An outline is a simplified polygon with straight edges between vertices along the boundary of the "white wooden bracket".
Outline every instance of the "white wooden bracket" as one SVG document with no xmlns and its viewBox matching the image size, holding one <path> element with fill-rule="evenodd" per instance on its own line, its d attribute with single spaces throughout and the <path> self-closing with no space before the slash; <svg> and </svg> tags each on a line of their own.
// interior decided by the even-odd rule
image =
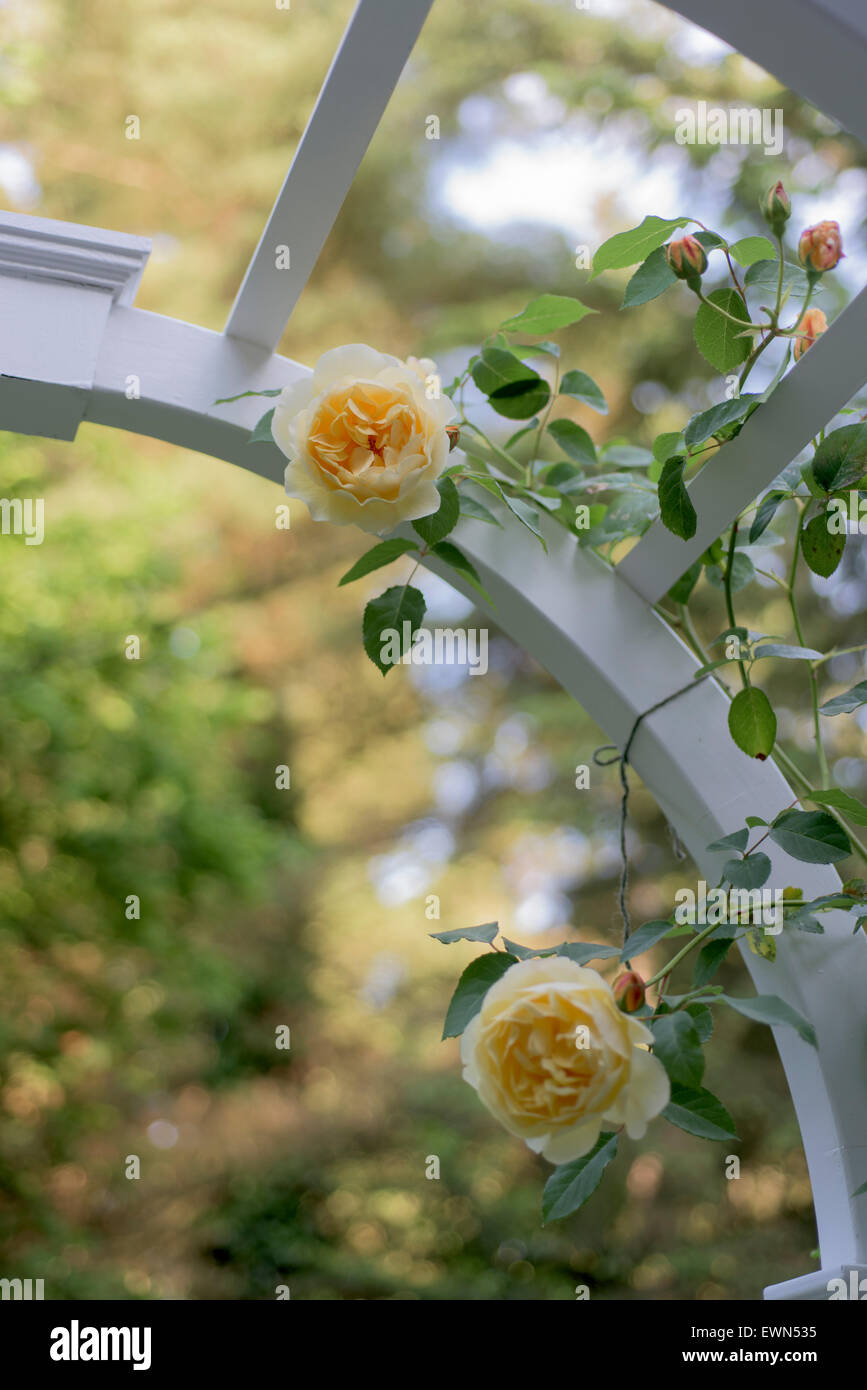
<svg viewBox="0 0 867 1390">
<path fill-rule="evenodd" d="M 150 241 L 130 235 L 6 212 L 0 214 L 0 422 L 5 430 L 67 440 L 74 439 L 92 388 L 104 332 L 113 304 L 131 305 L 150 251 Z"/>
<path fill-rule="evenodd" d="M 817 1270 L 785 1282 L 768 1286 L 764 1290 L 764 1299 L 772 1301 L 862 1301 L 867 1299 L 867 1265 L 842 1265 Z"/>
</svg>

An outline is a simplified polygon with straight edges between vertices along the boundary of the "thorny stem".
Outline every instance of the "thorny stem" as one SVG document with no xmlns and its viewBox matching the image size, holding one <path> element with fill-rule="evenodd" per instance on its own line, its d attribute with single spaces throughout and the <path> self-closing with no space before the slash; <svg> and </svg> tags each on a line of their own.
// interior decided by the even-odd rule
<svg viewBox="0 0 867 1390">
<path fill-rule="evenodd" d="M 705 928 L 688 942 L 670 961 L 645 982 L 645 988 L 650 987 L 661 979 L 671 974 L 675 967 L 693 950 L 707 939 L 718 927 L 719 923 L 713 923 Z"/>
<path fill-rule="evenodd" d="M 556 365 L 555 381 L 548 405 L 541 420 L 532 453 L 527 466 L 527 484 L 532 488 L 534 469 L 541 445 L 543 434 L 548 422 L 552 408 L 559 390 L 560 372 L 560 363 L 558 358 Z"/>
<path fill-rule="evenodd" d="M 736 550 L 736 545 L 739 521 L 735 520 L 732 525 L 730 541 L 725 572 L 724 587 L 727 612 L 730 626 L 733 630 L 737 626 L 735 617 L 732 592 L 733 566 Z M 739 656 L 738 664 L 744 688 L 749 688 L 750 684 L 749 675 L 744 661 Z"/>
<path fill-rule="evenodd" d="M 818 682 L 814 664 L 811 660 L 808 665 L 810 683 L 814 730 L 820 776 L 820 786 L 827 789 L 830 785 L 831 779 L 822 737 Z M 788 581 L 788 592 L 789 604 L 798 641 L 801 646 L 806 646 L 800 621 L 795 593 L 797 572 L 800 553 L 800 545 L 807 505 L 799 507 L 798 521 L 794 541 L 794 546 Z"/>
</svg>

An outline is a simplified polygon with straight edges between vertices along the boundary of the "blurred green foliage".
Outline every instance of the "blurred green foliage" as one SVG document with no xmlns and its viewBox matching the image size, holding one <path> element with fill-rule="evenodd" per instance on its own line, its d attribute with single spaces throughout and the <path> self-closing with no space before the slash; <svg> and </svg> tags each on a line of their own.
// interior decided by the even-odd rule
<svg viewBox="0 0 867 1390">
<path fill-rule="evenodd" d="M 365 540 L 294 516 L 290 534 L 274 530 L 275 489 L 212 460 L 85 426 L 74 445 L 3 436 L 0 493 L 46 497 L 46 544 L 0 541 L 0 1221 L 3 1274 L 45 1278 L 48 1298 L 272 1298 L 282 1283 L 300 1298 L 571 1299 L 585 1282 L 595 1298 L 754 1298 L 765 1283 L 805 1272 L 815 1240 L 810 1191 L 784 1078 L 766 1030 L 733 1016 L 721 1020 L 708 1080 L 739 1121 L 742 1178 L 726 1182 L 722 1151 L 660 1124 L 614 1168 L 585 1214 L 543 1229 L 538 1212 L 546 1165 L 499 1130 L 461 1080 L 456 1044 L 438 1042 L 445 1002 L 471 948 L 441 948 L 426 933 L 497 917 L 520 939 L 517 907 L 548 874 L 566 900 L 551 940 L 568 929 L 615 934 L 616 775 L 594 770 L 591 794 L 574 791 L 574 771 L 605 738 L 540 669 L 498 638 L 490 675 L 449 689 L 379 677 L 358 648 L 361 595 L 334 586 Z M 538 289 L 576 293 L 573 244 L 624 225 L 617 193 L 598 199 L 573 237 L 530 219 L 497 238 L 452 220 L 435 195 L 466 134 L 466 99 L 486 101 L 488 142 L 525 136 L 529 115 L 509 94 L 510 74 L 533 71 L 568 113 L 582 108 L 602 136 L 656 157 L 671 139 L 671 111 L 685 96 L 783 105 L 791 151 L 816 157 L 803 191 L 818 192 L 861 155 L 814 111 L 736 57 L 693 67 L 671 41 L 685 26 L 641 2 L 630 24 L 531 0 L 472 7 L 439 0 L 284 340 L 283 351 L 308 362 L 336 343 L 362 339 L 394 353 L 447 353 L 471 346 Z M 28 153 L 43 193 L 28 211 L 156 237 L 138 305 L 220 328 L 351 6 L 297 2 L 289 11 L 222 0 L 197 8 L 176 1 L 36 0 L 0 6 L 4 140 Z M 674 299 L 619 319 L 619 288 L 596 283 L 585 295 L 601 315 L 567 335 L 567 365 L 593 367 L 613 411 L 587 428 L 646 440 L 685 421 L 684 382 L 700 402 L 708 377 Z M 691 877 L 650 798 L 635 796 L 633 914 L 641 920 L 667 910 L 674 888 Z M 734 224 L 777 173 L 760 152 L 692 149 L 695 211 L 713 188 Z M 455 842 L 402 897 L 377 890 L 432 817 Z M 815 593 L 806 620 L 823 645 L 850 640 L 864 570 L 850 561 L 847 606 Z M 776 676 L 789 746 L 809 748 L 803 691 L 789 671 Z M 784 632 L 788 617 L 770 589 L 742 596 L 743 621 Z M 858 725 L 832 720 L 832 754 L 851 766 L 860 753 Z M 465 808 L 443 812 L 441 789 L 450 776 L 476 788 Z M 647 381 L 664 388 L 659 408 L 639 410 L 634 389 Z M 275 768 L 291 765 L 291 791 L 275 790 Z M 124 139 L 127 115 L 140 116 L 141 141 Z M 440 142 L 423 138 L 430 112 L 441 120 Z M 729 965 L 722 982 L 745 988 L 743 968 Z M 440 895 L 441 920 L 424 916 L 429 892 Z M 841 683 L 860 669 L 856 658 L 830 673 Z M 274 1048 L 279 1026 L 291 1026 L 291 1051 Z M 125 1177 L 128 1155 L 141 1156 L 141 1179 Z M 141 638 L 141 660 L 124 655 L 130 634 Z M 141 918 L 125 915 L 129 895 L 140 897 Z"/>
</svg>

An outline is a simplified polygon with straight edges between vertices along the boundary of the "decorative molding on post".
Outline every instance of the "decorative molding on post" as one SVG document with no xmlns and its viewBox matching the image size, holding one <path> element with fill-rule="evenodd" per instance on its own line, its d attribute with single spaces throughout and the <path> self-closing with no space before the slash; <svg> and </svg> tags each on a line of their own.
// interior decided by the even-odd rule
<svg viewBox="0 0 867 1390">
<path fill-rule="evenodd" d="M 150 241 L 141 237 L 32 216 L 0 212 L 0 275 L 26 279 L 65 283 L 110 293 L 113 302 L 126 306 L 132 305 L 151 247 Z"/>
<path fill-rule="evenodd" d="M 106 325 L 113 306 L 131 306 L 150 251 L 150 242 L 140 237 L 18 214 L 0 213 L 0 273 L 3 310 L 0 316 L 0 416 L 5 430 L 68 440 L 74 439 L 91 391 Z M 136 363 L 129 364 L 128 372 L 136 372 Z"/>
</svg>

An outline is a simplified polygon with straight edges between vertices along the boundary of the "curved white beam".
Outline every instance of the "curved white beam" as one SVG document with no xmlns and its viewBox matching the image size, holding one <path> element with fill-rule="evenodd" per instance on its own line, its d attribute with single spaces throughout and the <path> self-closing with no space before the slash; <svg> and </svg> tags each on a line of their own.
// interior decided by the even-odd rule
<svg viewBox="0 0 867 1390">
<path fill-rule="evenodd" d="M 227 321 L 225 332 L 273 351 L 278 344 L 297 301 L 308 280 L 432 4 L 432 0 L 359 0 L 330 68 L 309 121 Z M 288 267 L 285 252 L 278 257 L 278 247 L 288 248 Z"/>
<path fill-rule="evenodd" d="M 665 6 L 718 36 L 834 119 L 867 146 L 867 104 L 864 100 L 864 73 L 867 66 L 867 7 L 862 0 L 725 0 L 663 0 Z"/>
<path fill-rule="evenodd" d="M 692 653 L 614 569 L 580 547 L 568 532 L 543 518 L 550 553 L 544 558 L 536 541 L 509 518 L 503 531 L 478 522 L 462 521 L 456 539 L 474 562 L 494 600 L 498 625 L 556 677 L 621 748 L 638 714 L 689 682 L 697 665 Z M 780 994 L 812 1021 L 820 1039 L 816 1052 L 788 1028 L 774 1030 L 806 1146 L 824 1266 L 867 1263 L 867 1203 L 850 1195 L 867 1177 L 867 1015 L 867 942 L 850 934 L 847 921 L 828 918 L 825 936 L 794 934 L 781 939 L 774 965 L 746 952 L 745 960 L 759 991 Z M 279 482 L 285 461 L 275 445 L 247 445 L 244 438 L 264 405 L 256 399 L 214 408 L 213 397 L 254 386 L 277 386 L 307 369 L 209 332 L 140 311 L 118 309 L 113 312 L 85 419 L 151 435 L 225 459 Z M 776 765 L 750 760 L 733 748 L 726 725 L 727 700 L 717 685 L 707 680 L 642 723 L 630 759 L 708 880 L 716 881 L 720 856 L 707 856 L 706 844 L 742 825 L 747 813 L 770 819 L 793 799 Z M 797 863 L 772 846 L 773 884 L 800 883 L 809 897 L 834 890 L 840 881 L 832 868 Z M 124 383 L 127 370 L 141 372 L 142 398 L 128 400 Z M 749 1076 L 731 1076 L 731 1097 L 749 1088 Z M 430 566 L 473 597 L 454 575 L 431 559 Z"/>
</svg>

